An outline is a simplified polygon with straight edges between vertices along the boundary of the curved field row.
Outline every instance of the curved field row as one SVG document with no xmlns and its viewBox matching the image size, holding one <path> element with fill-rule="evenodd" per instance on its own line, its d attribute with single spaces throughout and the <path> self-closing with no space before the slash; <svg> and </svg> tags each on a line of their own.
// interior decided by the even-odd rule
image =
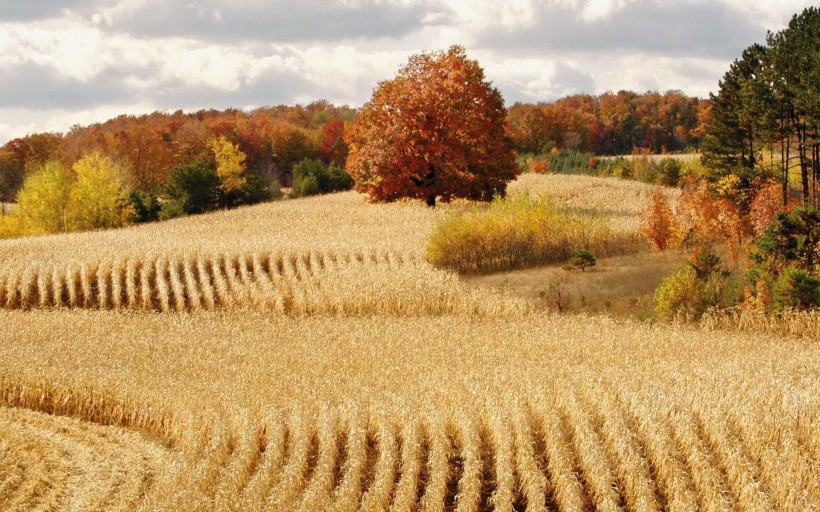
<svg viewBox="0 0 820 512">
<path fill-rule="evenodd" d="M 511 511 L 649 511 L 734 510 L 811 511 L 820 500 L 819 459 L 810 446 L 812 432 L 799 428 L 791 417 L 779 437 L 761 437 L 754 427 L 719 411 L 704 413 L 672 408 L 659 415 L 655 406 L 632 396 L 619 396 L 594 387 L 575 390 L 568 386 L 556 402 L 511 403 L 480 419 L 467 415 L 400 422 L 338 411 L 302 412 L 285 415 L 271 411 L 255 418 L 243 412 L 227 422 L 214 416 L 204 421 L 184 439 L 185 460 L 175 460 L 167 450 L 130 431 L 21 409 L 0 408 L 0 506 L 4 510 L 228 510 Z M 768 459 L 754 456 L 758 446 L 764 446 Z"/>
<path fill-rule="evenodd" d="M 10 265 L 0 269 L 0 306 L 6 309 L 73 308 L 177 312 L 221 309 L 237 307 L 254 307 L 291 315 L 318 314 L 439 314 L 468 311 L 489 312 L 498 299 L 462 288 L 455 276 L 437 270 L 414 256 L 388 251 L 369 250 L 346 253 L 327 251 L 281 252 L 254 252 L 208 255 L 197 254 L 174 256 L 164 255 L 81 263 Z"/>
<path fill-rule="evenodd" d="M 706 333 L 685 327 L 653 326 L 597 318 L 527 315 L 514 320 L 460 316 L 402 318 L 317 316 L 274 319 L 258 310 L 178 315 L 63 310 L 59 311 L 0 311 L 2 339 L 15 349 L 0 354 L 0 399 L 3 403 L 138 430 L 166 441 L 180 461 L 161 470 L 142 502 L 143 510 L 310 510 L 763 511 L 811 512 L 820 501 L 820 381 L 818 344 L 770 337 Z M 16 443 L 9 443 L 0 462 L 0 475 L 13 474 Z"/>
<path fill-rule="evenodd" d="M 135 510 L 151 492 L 156 478 L 173 464 L 174 458 L 167 449 L 137 433 L 120 428 L 102 426 L 94 423 L 17 408 L 0 407 L 0 509 L 8 511 L 53 510 Z"/>
</svg>

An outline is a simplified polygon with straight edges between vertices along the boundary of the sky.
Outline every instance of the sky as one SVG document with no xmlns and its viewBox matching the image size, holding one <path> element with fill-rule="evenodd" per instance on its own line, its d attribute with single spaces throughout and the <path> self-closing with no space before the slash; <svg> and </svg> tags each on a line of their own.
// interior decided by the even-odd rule
<svg viewBox="0 0 820 512">
<path fill-rule="evenodd" d="M 765 40 L 766 31 L 783 29 L 792 15 L 813 3 L 797 0 L 313 0 L 0 0 L 0 143 L 33 132 L 68 130 L 72 125 L 101 122 L 117 115 L 230 107 L 247 109 L 267 105 L 305 103 L 320 99 L 358 107 L 368 100 L 377 82 L 393 77 L 411 54 L 461 45 L 484 67 L 487 78 L 501 91 L 507 104 L 553 100 L 569 94 L 679 89 L 690 95 L 703 97 L 717 90 L 719 79 L 745 47 Z"/>
</svg>

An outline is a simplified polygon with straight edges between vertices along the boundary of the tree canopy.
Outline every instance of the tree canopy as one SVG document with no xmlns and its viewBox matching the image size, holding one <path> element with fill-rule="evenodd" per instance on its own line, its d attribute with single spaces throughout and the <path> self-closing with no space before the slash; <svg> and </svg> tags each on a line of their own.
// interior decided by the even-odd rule
<svg viewBox="0 0 820 512">
<path fill-rule="evenodd" d="M 511 144 L 505 133 L 505 108 L 500 92 L 486 81 L 482 69 L 476 61 L 468 59 L 464 47 L 454 46 L 446 51 L 414 55 L 394 79 L 381 82 L 368 103 L 364 105 L 346 139 L 350 148 L 346 169 L 356 182 L 356 189 L 379 201 L 390 201 L 405 197 L 424 199 L 430 207 L 435 205 L 437 198 L 448 202 L 453 196 L 487 201 L 505 192 L 507 182 L 515 178 L 518 172 Z"/>
<path fill-rule="evenodd" d="M 704 164 L 710 171 L 710 178 L 716 182 L 728 175 L 736 175 L 746 188 L 765 183 L 765 178 L 776 177 L 781 182 L 783 205 L 788 203 L 791 177 L 798 176 L 801 195 L 805 204 L 820 205 L 820 9 L 810 7 L 793 17 L 786 29 L 768 34 L 766 45 L 754 44 L 745 50 L 739 59 L 735 60 L 721 81 L 718 94 L 712 96 L 713 104 L 703 146 Z"/>
</svg>

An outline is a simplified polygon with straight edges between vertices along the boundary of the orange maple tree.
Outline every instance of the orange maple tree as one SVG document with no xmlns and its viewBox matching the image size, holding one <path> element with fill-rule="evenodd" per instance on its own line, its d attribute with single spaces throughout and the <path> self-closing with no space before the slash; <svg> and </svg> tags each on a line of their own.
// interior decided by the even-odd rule
<svg viewBox="0 0 820 512">
<path fill-rule="evenodd" d="M 643 212 L 643 221 L 641 230 L 649 242 L 653 250 L 658 251 L 663 251 L 672 245 L 674 241 L 676 226 L 675 218 L 666 195 L 660 191 L 656 191 L 651 198 L 649 207 Z"/>
<path fill-rule="evenodd" d="M 519 173 L 510 141 L 505 134 L 505 109 L 500 92 L 486 81 L 482 69 L 476 61 L 468 59 L 464 47 L 454 46 L 445 51 L 414 55 L 394 79 L 380 83 L 369 102 L 364 105 L 346 137 L 350 150 L 347 162 L 347 171 L 355 180 L 357 190 L 367 193 L 374 201 L 390 201 L 405 197 L 424 199 L 429 206 L 435 206 L 438 197 L 445 202 L 457 197 L 489 201 L 497 194 L 504 194 L 507 183 Z"/>
</svg>

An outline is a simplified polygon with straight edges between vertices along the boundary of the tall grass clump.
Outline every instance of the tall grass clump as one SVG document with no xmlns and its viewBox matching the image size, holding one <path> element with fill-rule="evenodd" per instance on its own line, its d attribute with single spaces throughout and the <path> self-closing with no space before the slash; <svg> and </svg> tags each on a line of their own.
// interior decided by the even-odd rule
<svg viewBox="0 0 820 512">
<path fill-rule="evenodd" d="M 567 261 L 576 249 L 583 248 L 601 256 L 627 252 L 635 246 L 633 237 L 616 233 L 610 229 L 604 218 L 589 214 L 577 214 L 559 208 L 547 197 L 534 197 L 527 193 L 521 193 L 506 199 L 497 198 L 487 207 L 461 213 L 445 218 L 434 229 L 427 245 L 427 259 L 436 266 L 465 273 L 483 273 Z"/>
</svg>

